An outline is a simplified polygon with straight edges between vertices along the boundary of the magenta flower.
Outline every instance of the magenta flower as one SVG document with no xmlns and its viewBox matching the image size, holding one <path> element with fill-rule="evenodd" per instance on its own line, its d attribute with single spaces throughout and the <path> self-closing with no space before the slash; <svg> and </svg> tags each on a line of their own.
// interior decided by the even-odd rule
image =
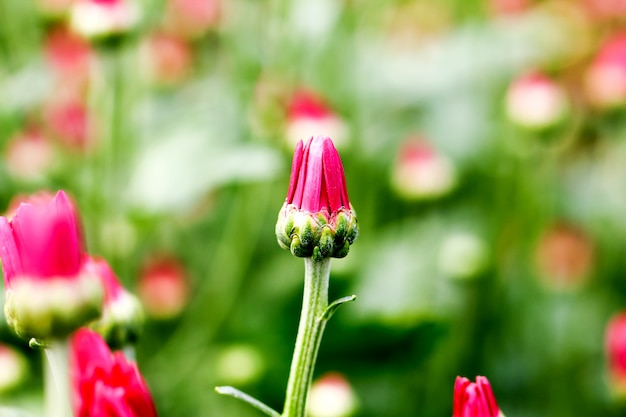
<svg viewBox="0 0 626 417">
<path fill-rule="evenodd" d="M 341 160 L 330 138 L 319 136 L 310 139 L 305 143 L 299 141 L 294 154 L 290 182 L 286 200 L 279 214 L 276 231 L 280 246 L 291 249 L 294 255 L 304 257 L 343 257 L 348 253 L 349 245 L 356 239 L 358 232 L 356 216 L 349 201 L 345 177 Z"/>
<path fill-rule="evenodd" d="M 466 378 L 458 376 L 455 380 L 453 410 L 453 417 L 502 417 L 503 415 L 497 404 L 489 382 L 486 377 L 480 376 L 476 376 L 476 383 L 472 382 Z"/>
<path fill-rule="evenodd" d="M 63 191 L 59 191 L 56 196 L 46 203 L 39 201 L 34 204 L 28 203 L 22 203 L 18 208 L 14 218 L 10 221 L 4 217 L 0 217 L 0 256 L 2 260 L 5 284 L 5 288 L 11 288 L 13 280 L 16 276 L 27 276 L 34 279 L 43 279 L 55 277 L 75 278 L 80 272 L 83 247 L 79 225 L 71 202 Z"/>
<path fill-rule="evenodd" d="M 0 254 L 5 283 L 7 320 L 17 333 L 25 337 L 43 338 L 66 335 L 89 320 L 98 316 L 101 305 L 101 284 L 82 272 L 84 250 L 80 225 L 74 207 L 64 192 L 60 191 L 53 197 L 43 194 L 33 196 L 29 202 L 21 203 L 10 221 L 4 217 L 0 217 Z"/>
<path fill-rule="evenodd" d="M 610 388 L 615 394 L 621 397 L 626 397 L 626 312 L 620 312 L 611 318 L 607 326 L 605 336 L 605 347 L 607 362 L 607 375 Z"/>
<path fill-rule="evenodd" d="M 86 274 L 99 278 L 104 290 L 104 303 L 101 317 L 89 326 L 99 332 L 106 340 L 110 346 L 120 348 L 130 343 L 134 343 L 142 330 L 144 319 L 143 310 L 139 301 L 136 297 L 124 288 L 107 262 L 103 259 L 87 256 L 85 263 L 84 270 Z"/>
<path fill-rule="evenodd" d="M 102 337 L 95 332 L 87 329 L 80 329 L 74 335 L 71 342 L 71 373 L 73 408 L 75 417 L 156 417 L 157 415 L 153 400 L 146 383 L 139 371 L 136 364 L 127 360 L 121 352 L 111 352 Z"/>
</svg>

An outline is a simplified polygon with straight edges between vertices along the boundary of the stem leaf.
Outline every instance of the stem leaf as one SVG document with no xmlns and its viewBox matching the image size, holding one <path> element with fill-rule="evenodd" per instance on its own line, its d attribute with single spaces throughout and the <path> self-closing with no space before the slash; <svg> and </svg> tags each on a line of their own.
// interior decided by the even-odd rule
<svg viewBox="0 0 626 417">
<path fill-rule="evenodd" d="M 229 386 L 216 386 L 215 391 L 220 394 L 231 396 L 247 403 L 261 411 L 267 415 L 271 417 L 281 417 L 280 413 L 258 400 L 243 392 L 233 387 Z"/>
<path fill-rule="evenodd" d="M 321 320 L 328 321 L 335 312 L 340 306 L 347 302 L 355 301 L 358 296 L 354 295 L 343 297 L 332 302 L 324 311 L 321 317 Z"/>
</svg>

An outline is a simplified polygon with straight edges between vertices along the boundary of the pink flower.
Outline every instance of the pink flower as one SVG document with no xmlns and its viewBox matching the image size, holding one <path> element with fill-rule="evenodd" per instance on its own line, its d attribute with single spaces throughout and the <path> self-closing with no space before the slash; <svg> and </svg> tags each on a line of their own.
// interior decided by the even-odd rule
<svg viewBox="0 0 626 417">
<path fill-rule="evenodd" d="M 177 316 L 186 306 L 189 295 L 189 284 L 186 272 L 182 264 L 176 258 L 161 255 L 153 258 L 144 263 L 142 268 L 137 290 L 147 313 L 154 318 L 163 319 L 171 318 Z"/>
<path fill-rule="evenodd" d="M 314 256 L 329 257 L 342 257 L 346 255 L 350 244 L 356 239 L 358 232 L 357 220 L 349 200 L 344 172 L 340 157 L 330 138 L 321 136 L 311 138 L 305 143 L 299 141 L 294 154 L 290 182 L 286 200 L 279 214 L 276 231 L 280 246 L 291 249 L 294 255 L 304 257 Z"/>
<path fill-rule="evenodd" d="M 72 204 L 67 196 L 63 191 L 59 191 L 56 196 L 47 202 L 23 203 L 19 206 L 15 215 L 10 221 L 4 217 L 0 217 L 0 255 L 2 263 L 6 288 L 11 288 L 14 280 L 26 276 L 33 279 L 45 279 L 53 277 L 76 278 L 80 271 L 82 265 L 83 247 L 79 223 Z"/>
<path fill-rule="evenodd" d="M 506 97 L 506 110 L 508 118 L 514 123 L 525 128 L 540 130 L 553 126 L 562 120 L 568 114 L 569 104 L 567 96 L 563 88 L 557 83 L 542 73 L 534 72 L 518 77 L 509 87 Z"/>
<path fill-rule="evenodd" d="M 607 374 L 610 387 L 615 394 L 619 396 L 626 397 L 626 312 L 620 312 L 611 318 L 607 326 L 605 336 L 605 347 L 607 362 Z"/>
<path fill-rule="evenodd" d="M 394 188 L 399 194 L 408 199 L 433 199 L 444 195 L 450 192 L 456 184 L 457 178 L 455 167 L 450 160 L 427 141 L 418 137 L 408 139 L 401 145 L 396 162 L 393 167 L 391 180 Z"/>
<path fill-rule="evenodd" d="M 455 382 L 453 408 L 453 417 L 494 417 L 503 416 L 497 404 L 489 382 L 484 376 L 476 376 L 475 384 L 466 378 L 458 376 Z"/>
<path fill-rule="evenodd" d="M 193 57 L 191 48 L 184 39 L 164 32 L 155 32 L 147 37 L 143 42 L 142 49 L 143 57 L 145 62 L 147 75 L 151 81 L 161 84 L 170 85 L 175 84 L 181 81 L 188 75 L 191 70 Z"/>
<path fill-rule="evenodd" d="M 46 173 L 51 167 L 54 160 L 54 151 L 52 145 L 39 128 L 29 127 L 10 138 L 4 155 L 7 171 L 16 178 L 27 180 L 38 180 L 44 178 Z"/>
<path fill-rule="evenodd" d="M 325 134 L 331 136 L 338 146 L 345 142 L 347 138 L 347 128 L 343 121 L 319 95 L 309 90 L 302 89 L 295 92 L 287 110 L 287 127 L 286 134 L 288 142 L 293 146 L 303 137 L 309 137 L 313 135 Z"/>
<path fill-rule="evenodd" d="M 89 326 L 104 336 L 109 345 L 113 347 L 121 347 L 136 341 L 142 329 L 144 321 L 143 310 L 137 298 L 124 288 L 107 262 L 103 258 L 87 256 L 84 268 L 85 273 L 100 279 L 104 290 L 104 303 L 101 317 Z"/>
<path fill-rule="evenodd" d="M 312 136 L 304 145 L 301 140 L 298 144 L 293 157 L 291 176 L 286 202 L 295 206 L 300 209 L 310 213 L 325 212 L 328 216 L 342 208 L 349 208 L 350 206 L 342 163 L 338 154 L 330 138 L 318 136 L 314 138 Z"/>
<path fill-rule="evenodd" d="M 74 31 L 86 38 L 91 39 L 106 38 L 106 37 L 126 34 L 136 27 L 139 21 L 140 15 L 140 10 L 136 1 L 132 0 L 76 0 L 73 4 L 71 15 L 71 25 Z"/>
<path fill-rule="evenodd" d="M 590 102 L 597 107 L 602 109 L 611 108 L 624 105 L 626 102 L 626 31 L 612 36 L 601 46 L 595 57 L 587 70 L 585 77 L 585 88 L 587 96 Z"/>
<path fill-rule="evenodd" d="M 42 193 L 19 205 L 13 218 L 0 217 L 0 254 L 4 276 L 6 295 L 5 309 L 8 323 L 20 336 L 41 338 L 62 337 L 99 315 L 102 299 L 101 283 L 82 271 L 84 247 L 79 220 L 72 203 L 62 190 L 52 197 Z"/>
<path fill-rule="evenodd" d="M 221 11 L 221 0 L 168 0 L 165 15 L 165 27 L 169 32 L 187 39 L 195 39 L 207 33 L 209 29 L 216 26 L 219 22 Z"/>
<path fill-rule="evenodd" d="M 111 352 L 103 339 L 96 332 L 86 329 L 80 329 L 74 335 L 71 342 L 71 374 L 74 416 L 82 417 L 152 417 L 157 415 L 153 401 L 147 385 L 139 371 L 136 364 L 127 360 L 121 352 Z"/>
</svg>

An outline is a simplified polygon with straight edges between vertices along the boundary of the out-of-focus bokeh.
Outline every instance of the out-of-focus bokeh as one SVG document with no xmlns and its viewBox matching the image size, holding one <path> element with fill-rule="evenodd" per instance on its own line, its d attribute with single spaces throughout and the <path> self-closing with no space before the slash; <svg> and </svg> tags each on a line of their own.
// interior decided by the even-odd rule
<svg viewBox="0 0 626 417">
<path fill-rule="evenodd" d="M 311 397 L 311 417 L 438 417 L 451 415 L 455 375 L 487 375 L 503 412 L 510 417 L 625 416 L 626 335 L 618 324 L 605 333 L 611 318 L 626 306 L 626 2 L 598 0 L 384 0 L 146 0 L 140 1 L 0 0 L 0 206 L 9 213 L 22 194 L 62 188 L 71 193 L 80 209 L 89 252 L 107 259 L 125 286 L 141 298 L 148 318 L 136 356 L 162 417 L 215 416 L 257 417 L 258 411 L 212 391 L 215 385 L 234 385 L 281 410 L 301 302 L 303 263 L 278 247 L 273 228 L 287 189 L 291 156 L 296 140 L 319 134 L 332 137 L 343 159 L 350 197 L 360 221 L 361 234 L 346 258 L 332 261 L 331 294 L 336 297 L 357 293 L 358 300 L 341 308 L 328 325 L 317 364 L 317 393 Z M 11 333 L 2 319 L 0 326 L 0 405 L 36 410 L 41 399 L 41 355 Z M 88 4 L 124 5 L 106 20 Z"/>
</svg>

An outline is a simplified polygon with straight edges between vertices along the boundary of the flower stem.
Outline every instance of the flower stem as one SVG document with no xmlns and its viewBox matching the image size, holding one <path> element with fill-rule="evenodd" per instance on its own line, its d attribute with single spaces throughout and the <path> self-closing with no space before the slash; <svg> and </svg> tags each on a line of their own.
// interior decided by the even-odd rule
<svg viewBox="0 0 626 417">
<path fill-rule="evenodd" d="M 305 269 L 304 292 L 302 309 L 294 353 L 288 382 L 285 406 L 282 417 L 305 417 L 307 396 L 312 379 L 313 371 L 322 335 L 327 320 L 329 273 L 330 275 L 330 258 L 323 259 L 318 261 L 311 258 L 305 258 Z"/>
<path fill-rule="evenodd" d="M 46 361 L 44 373 L 45 417 L 71 417 L 70 403 L 71 399 L 70 392 L 68 340 L 54 340 L 44 350 Z"/>
</svg>

